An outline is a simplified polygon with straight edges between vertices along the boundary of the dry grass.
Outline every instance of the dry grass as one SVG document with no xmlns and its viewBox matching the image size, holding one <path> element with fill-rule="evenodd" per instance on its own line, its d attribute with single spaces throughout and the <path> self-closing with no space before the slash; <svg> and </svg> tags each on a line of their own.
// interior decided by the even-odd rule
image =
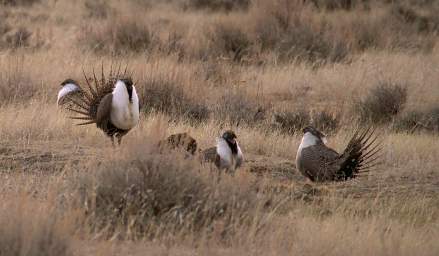
<svg viewBox="0 0 439 256">
<path fill-rule="evenodd" d="M 0 233 L 0 254 L 5 256 L 20 255 L 73 255 L 69 234 L 69 230 L 56 214 L 56 210 L 50 209 L 51 205 L 46 203 L 36 203 L 32 198 L 16 196 L 15 198 L 2 198 L 2 204 L 0 210 L 0 223 L 2 226 Z"/>
<path fill-rule="evenodd" d="M 305 1 L 165 1 L 82 1 L 78 2 L 41 0 L 31 4 L 2 5 L 0 12 L 0 192 L 0 255 L 141 255 L 145 254 L 282 255 L 437 255 L 439 251 L 437 241 L 439 222 L 438 123 L 439 81 L 439 52 L 436 46 L 438 23 L 435 13 L 439 7 L 434 1 Z M 121 148 L 111 149 L 109 140 L 95 127 L 76 127 L 55 104 L 60 82 L 69 77 L 83 82 L 82 67 L 88 73 L 103 63 L 107 70 L 112 63 L 128 63 L 141 99 L 142 113 L 140 124 L 126 136 Z M 382 166 L 358 179 L 342 183 L 311 184 L 295 169 L 295 154 L 301 139 L 300 128 L 312 124 L 328 134 L 329 146 L 342 151 L 361 117 L 381 124 L 377 131 L 382 141 Z M 215 138 L 227 129 L 235 130 L 245 156 L 245 163 L 235 176 L 219 176 L 212 167 L 178 154 L 160 155 L 154 144 L 172 133 L 188 132 L 202 149 L 214 146 Z M 5 39 L 23 27 L 31 34 L 26 40 Z M 356 112 L 352 102 L 359 98 L 364 112 Z"/>
<path fill-rule="evenodd" d="M 115 235 L 125 239 L 160 239 L 168 237 L 182 238 L 186 236 L 209 235 L 213 232 L 218 232 L 222 234 L 222 241 L 227 242 L 233 239 L 233 234 L 255 220 L 257 214 L 269 214 L 260 211 L 259 207 L 270 201 L 262 195 L 258 196 L 253 182 L 242 179 L 234 180 L 229 176 L 219 177 L 215 170 L 210 171 L 193 160 L 184 159 L 183 155 L 175 154 L 159 155 L 157 148 L 141 145 L 127 151 L 117 157 L 111 157 L 104 163 L 92 161 L 85 167 L 86 171 L 79 173 L 79 178 L 72 178 L 73 196 L 70 201 L 80 200 L 75 207 L 86 213 L 87 225 L 91 230 L 105 237 L 111 237 Z M 214 230 L 216 223 L 222 224 Z M 219 178 L 224 180 L 218 183 Z"/>
</svg>

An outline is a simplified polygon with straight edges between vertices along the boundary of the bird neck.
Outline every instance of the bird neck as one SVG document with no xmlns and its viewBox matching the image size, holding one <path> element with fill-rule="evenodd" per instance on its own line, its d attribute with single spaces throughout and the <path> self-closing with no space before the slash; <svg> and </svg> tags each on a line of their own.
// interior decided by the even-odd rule
<svg viewBox="0 0 439 256">
<path fill-rule="evenodd" d="M 231 150 L 232 154 L 235 155 L 238 153 L 238 147 L 237 142 L 234 144 L 230 143 L 228 140 L 224 140 L 226 141 L 228 145 Z"/>
<path fill-rule="evenodd" d="M 309 132 L 306 132 L 303 137 L 301 143 L 299 147 L 299 149 L 302 149 L 307 147 L 316 145 L 320 144 L 324 144 L 323 143 L 321 140 L 321 139 Z"/>
<path fill-rule="evenodd" d="M 113 91 L 113 101 L 118 103 L 117 104 L 117 105 L 122 106 L 127 106 L 134 101 L 132 99 L 137 96 L 135 91 L 133 87 L 132 93 L 130 96 L 129 93 L 124 83 L 120 81 L 118 81 Z M 131 101 L 130 99 L 131 97 Z"/>
<path fill-rule="evenodd" d="M 238 146 L 236 143 L 234 146 L 227 142 L 228 141 L 221 137 L 220 136 L 217 140 L 217 150 L 218 154 L 222 157 L 228 157 L 235 156 L 238 154 L 239 148 L 238 150 Z"/>
</svg>

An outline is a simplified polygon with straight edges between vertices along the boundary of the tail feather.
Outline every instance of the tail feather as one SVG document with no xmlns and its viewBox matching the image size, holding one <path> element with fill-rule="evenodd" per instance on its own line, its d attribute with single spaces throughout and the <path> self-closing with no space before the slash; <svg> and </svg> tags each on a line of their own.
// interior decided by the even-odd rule
<svg viewBox="0 0 439 256">
<path fill-rule="evenodd" d="M 92 97 L 95 98 L 99 97 L 98 96 L 97 88 L 93 88 L 93 87 L 90 83 L 90 77 L 89 79 L 85 73 L 84 69 L 82 69 L 85 80 L 88 87 L 88 92 L 90 92 Z"/>
<path fill-rule="evenodd" d="M 362 131 L 357 130 L 349 142 L 346 148 L 339 158 L 339 167 L 336 174 L 336 178 L 339 180 L 344 180 L 354 178 L 359 174 L 363 172 L 369 171 L 374 167 L 375 167 L 381 163 L 377 162 L 380 158 L 381 147 L 381 143 L 377 143 L 379 138 L 375 134 L 376 129 L 371 129 L 373 128 L 369 127 Z"/>
<path fill-rule="evenodd" d="M 96 76 L 94 68 L 93 67 L 93 72 L 94 84 L 97 92 L 101 91 L 100 90 L 99 82 L 102 82 L 102 80 L 98 80 Z"/>
<path fill-rule="evenodd" d="M 80 102 L 75 99 L 76 98 L 68 97 L 68 100 L 74 104 L 74 107 L 76 107 L 87 111 L 88 109 L 88 103 L 84 101 Z"/>
<path fill-rule="evenodd" d="M 93 120 L 89 117 L 81 117 L 73 116 L 69 116 L 68 118 L 76 120 L 89 120 L 87 121 Z"/>
<path fill-rule="evenodd" d="M 78 126 L 87 125 L 95 123 L 95 121 L 90 121 L 86 122 L 77 124 Z"/>
<path fill-rule="evenodd" d="M 366 153 L 363 157 L 363 159 L 361 159 L 360 163 L 364 165 L 374 161 L 375 158 L 380 156 L 377 156 L 378 153 L 380 153 L 382 148 L 377 148 L 377 149 L 373 151 L 371 150 Z"/>
<path fill-rule="evenodd" d="M 102 62 L 101 67 L 101 84 L 104 84 L 106 80 L 104 72 L 104 67 Z"/>
<path fill-rule="evenodd" d="M 90 114 L 87 112 L 86 112 L 76 109 L 68 107 L 66 109 L 70 111 L 74 112 L 78 114 L 81 114 L 87 116 Z"/>
</svg>

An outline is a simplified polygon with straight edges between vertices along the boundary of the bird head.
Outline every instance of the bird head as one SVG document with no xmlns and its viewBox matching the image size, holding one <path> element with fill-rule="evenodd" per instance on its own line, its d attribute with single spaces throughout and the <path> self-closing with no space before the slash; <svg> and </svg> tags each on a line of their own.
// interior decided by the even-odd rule
<svg viewBox="0 0 439 256">
<path fill-rule="evenodd" d="M 236 140 L 237 136 L 236 135 L 233 131 L 229 130 L 223 133 L 222 138 L 226 140 L 226 141 L 232 145 L 235 145 L 236 144 Z"/>
<path fill-rule="evenodd" d="M 68 84 L 72 84 L 77 86 L 79 84 L 74 80 L 69 78 L 65 80 L 61 83 L 61 87 L 63 87 Z"/>
</svg>

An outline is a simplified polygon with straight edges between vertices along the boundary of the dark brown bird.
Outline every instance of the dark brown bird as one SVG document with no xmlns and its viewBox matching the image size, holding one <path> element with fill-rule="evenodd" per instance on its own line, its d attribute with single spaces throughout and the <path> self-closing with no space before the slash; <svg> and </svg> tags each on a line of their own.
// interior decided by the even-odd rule
<svg viewBox="0 0 439 256">
<path fill-rule="evenodd" d="M 102 130 L 110 137 L 114 146 L 114 137 L 116 137 L 119 145 L 123 136 L 129 132 L 132 128 L 136 126 L 139 121 L 139 100 L 131 78 L 126 76 L 126 69 L 122 74 L 119 69 L 114 75 L 111 70 L 108 79 L 105 78 L 103 70 L 99 80 L 93 71 L 93 78 L 89 78 L 84 74 L 87 86 L 84 87 L 77 83 L 69 83 L 75 92 L 80 91 L 80 97 L 72 97 L 68 92 L 64 97 L 73 104 L 65 107 L 70 111 L 80 115 L 69 118 L 85 121 L 77 125 L 86 125 L 95 123 L 98 128 Z"/>
<path fill-rule="evenodd" d="M 303 129 L 304 136 L 298 149 L 296 157 L 296 164 L 298 169 L 301 173 L 312 181 L 318 182 L 325 181 L 342 181 L 354 178 L 360 174 L 377 165 L 377 161 L 379 157 L 380 145 L 377 141 L 377 137 L 373 135 L 375 131 L 369 128 L 361 132 L 357 131 L 351 139 L 342 154 L 340 154 L 325 145 L 325 137 L 321 132 L 310 126 Z"/>
<path fill-rule="evenodd" d="M 173 134 L 168 137 L 164 140 L 160 141 L 158 145 L 161 152 L 169 150 L 173 150 L 180 149 L 184 150 L 193 155 L 196 153 L 197 149 L 197 143 L 195 139 L 191 137 L 188 133 L 176 133 L 178 134 Z"/>
<path fill-rule="evenodd" d="M 219 170 L 226 170 L 226 172 L 234 172 L 242 165 L 243 159 L 243 155 L 238 143 L 236 134 L 232 131 L 228 131 L 224 132 L 222 136 L 217 139 L 217 145 L 214 147 L 202 151 L 202 160 L 206 162 L 213 162 Z"/>
</svg>

